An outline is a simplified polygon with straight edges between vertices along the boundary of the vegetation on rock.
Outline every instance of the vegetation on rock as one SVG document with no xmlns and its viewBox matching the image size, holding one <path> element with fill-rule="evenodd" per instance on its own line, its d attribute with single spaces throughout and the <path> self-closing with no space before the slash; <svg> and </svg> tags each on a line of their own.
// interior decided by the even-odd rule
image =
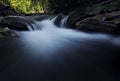
<svg viewBox="0 0 120 81">
<path fill-rule="evenodd" d="M 33 0 L 35 1 L 29 0 L 0 0 L 0 3 L 4 4 L 8 4 L 12 6 L 17 12 L 31 13 L 43 13 L 44 12 L 42 6 L 41 7 L 41 2 L 38 0 Z"/>
</svg>

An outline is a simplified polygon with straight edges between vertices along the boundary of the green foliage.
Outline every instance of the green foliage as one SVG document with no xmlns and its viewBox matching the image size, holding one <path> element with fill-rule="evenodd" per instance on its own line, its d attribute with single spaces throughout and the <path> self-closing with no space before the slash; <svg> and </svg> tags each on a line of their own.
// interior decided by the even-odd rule
<svg viewBox="0 0 120 81">
<path fill-rule="evenodd" d="M 43 13 L 44 12 L 40 2 L 40 0 L 33 0 L 35 1 L 31 0 L 0 0 L 0 3 L 5 4 L 11 4 L 9 5 L 13 6 L 14 9 L 18 12 L 31 13 Z"/>
</svg>

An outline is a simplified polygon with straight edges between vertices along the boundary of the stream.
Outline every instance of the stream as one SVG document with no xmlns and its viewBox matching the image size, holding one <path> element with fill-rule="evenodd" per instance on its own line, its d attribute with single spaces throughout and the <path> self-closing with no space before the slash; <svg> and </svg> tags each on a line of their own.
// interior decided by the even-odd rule
<svg viewBox="0 0 120 81">
<path fill-rule="evenodd" d="M 119 67 L 120 61 L 120 37 L 115 37 L 110 35 L 99 33 L 87 33 L 67 28 L 65 25 L 67 18 L 63 19 L 60 26 L 57 26 L 54 24 L 56 17 L 51 19 L 46 19 L 42 21 L 40 21 L 33 19 L 34 23 L 32 23 L 32 25 L 27 24 L 28 26 L 29 31 L 15 31 L 15 33 L 19 36 L 16 38 L 11 37 L 5 38 L 1 38 L 0 41 L 0 81 L 119 81 L 120 79 L 120 65 Z"/>
</svg>

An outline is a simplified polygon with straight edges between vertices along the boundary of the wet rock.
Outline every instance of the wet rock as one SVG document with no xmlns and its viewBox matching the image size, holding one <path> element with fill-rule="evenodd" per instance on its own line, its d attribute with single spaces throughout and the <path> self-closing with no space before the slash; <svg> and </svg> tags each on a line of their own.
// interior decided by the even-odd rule
<svg viewBox="0 0 120 81">
<path fill-rule="evenodd" d="M 85 19 L 82 21 L 76 23 L 77 29 L 80 30 L 88 31 L 93 32 L 98 32 L 105 33 L 116 34 L 120 34 L 120 30 L 119 27 L 114 24 L 113 24 L 109 22 L 104 21 L 95 19 L 93 18 L 89 18 Z"/>
<path fill-rule="evenodd" d="M 15 32 L 11 30 L 6 27 L 7 28 L 1 28 L 0 26 L 0 38 L 7 37 L 17 37 L 18 36 Z"/>
<path fill-rule="evenodd" d="M 62 24 L 62 20 L 68 16 L 61 14 L 57 15 L 59 16 L 55 16 L 57 17 L 55 20 L 54 24 L 58 26 L 60 26 Z"/>
<path fill-rule="evenodd" d="M 23 20 L 18 17 L 6 17 L 2 19 L 0 24 L 1 24 L 2 29 L 3 28 L 8 27 L 9 29 L 23 31 L 24 30 L 28 30 L 26 23 L 27 22 L 23 22 L 25 21 Z"/>
<path fill-rule="evenodd" d="M 118 27 L 120 31 L 120 21 L 119 21 L 115 24 L 118 26 Z"/>
</svg>

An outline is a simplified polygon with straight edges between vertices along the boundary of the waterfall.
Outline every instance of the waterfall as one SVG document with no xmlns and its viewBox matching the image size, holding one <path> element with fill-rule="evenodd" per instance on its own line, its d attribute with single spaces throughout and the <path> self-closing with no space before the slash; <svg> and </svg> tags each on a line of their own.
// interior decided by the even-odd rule
<svg viewBox="0 0 120 81">
<path fill-rule="evenodd" d="M 100 40 L 105 39 L 113 39 L 108 41 L 110 41 L 115 44 L 116 44 L 115 40 L 116 42 L 117 40 L 117 45 L 119 45 L 118 42 L 119 44 L 118 40 L 120 40 L 118 36 L 118 38 L 115 38 L 111 36 L 106 34 L 107 35 L 98 33 L 92 34 L 90 34 L 86 33 L 71 29 L 67 28 L 66 27 L 66 23 L 69 16 L 64 17 L 60 22 L 60 27 L 56 26 L 54 23 L 56 20 L 58 16 L 56 16 L 51 18 L 50 18 L 42 20 L 43 21 L 35 20 L 34 18 L 28 19 L 23 17 L 19 17 L 24 20 L 22 21 L 26 21 L 24 22 L 26 23 L 29 30 L 30 31 L 38 33 L 38 36 L 40 32 L 46 32 L 46 33 L 48 32 L 50 34 L 55 34 L 57 38 L 58 37 L 59 39 L 59 36 L 63 36 L 64 37 L 73 39 L 78 40 L 82 38 L 86 38 L 90 39 L 88 38 L 95 39 L 102 39 Z"/>
<path fill-rule="evenodd" d="M 49 20 L 54 23 L 58 16 L 57 16 L 55 17 L 54 17 L 51 19 Z"/>
<path fill-rule="evenodd" d="M 69 17 L 70 16 L 67 16 L 65 17 L 61 20 L 60 27 L 66 27 L 67 21 Z"/>
<path fill-rule="evenodd" d="M 41 28 L 44 28 L 42 27 L 43 26 L 45 25 L 46 27 L 45 27 L 46 29 L 49 29 L 49 26 L 51 22 L 53 25 L 58 17 L 58 16 L 52 17 L 52 18 L 50 17 L 50 18 L 40 21 L 34 19 L 29 19 L 28 21 L 27 18 L 19 17 L 19 18 L 23 19 L 25 22 L 23 22 L 26 23 L 27 27 L 28 27 L 29 31 L 34 31 L 34 30 L 41 30 Z M 60 28 L 66 28 L 67 20 L 69 16 L 67 16 L 62 19 L 61 19 L 61 21 L 60 21 Z M 57 26 L 55 27 L 54 25 L 51 26 L 51 27 L 54 26 L 55 29 Z M 46 23 L 48 26 L 46 26 Z M 32 21 L 32 23 L 30 23 Z M 46 27 L 48 27 L 48 28 L 46 28 Z M 46 21 L 46 22 L 45 21 Z M 44 23 L 45 22 L 45 23 Z M 50 29 L 51 29 L 51 28 Z"/>
<path fill-rule="evenodd" d="M 61 19 L 61 23 L 60 27 L 56 26 L 54 23 L 57 18 L 57 16 L 51 19 L 49 18 L 41 21 L 33 20 L 34 21 L 33 25 L 36 30 L 29 32 L 30 31 L 23 32 L 19 32 L 19 34 L 23 40 L 24 42 L 28 43 L 29 47 L 32 47 L 32 49 L 38 49 L 37 51 L 44 53 L 42 54 L 47 54 L 49 51 L 49 53 L 62 48 L 66 48 L 64 49 L 71 47 L 81 46 L 80 42 L 82 43 L 86 43 L 86 44 L 90 42 L 91 40 L 94 45 L 94 43 L 98 43 L 98 46 L 101 46 L 100 43 L 108 43 L 114 45 L 118 45 L 119 47 L 120 43 L 118 41 L 120 40 L 119 36 L 117 39 L 115 36 L 115 38 L 109 35 L 102 34 L 98 33 L 92 34 L 86 33 L 79 31 L 67 28 L 65 28 L 65 23 L 67 22 L 67 18 L 69 17 L 65 17 L 62 21 Z M 90 46 L 88 46 L 85 48 L 89 49 L 91 48 L 87 48 Z M 77 45 L 78 44 L 80 45 Z"/>
</svg>

